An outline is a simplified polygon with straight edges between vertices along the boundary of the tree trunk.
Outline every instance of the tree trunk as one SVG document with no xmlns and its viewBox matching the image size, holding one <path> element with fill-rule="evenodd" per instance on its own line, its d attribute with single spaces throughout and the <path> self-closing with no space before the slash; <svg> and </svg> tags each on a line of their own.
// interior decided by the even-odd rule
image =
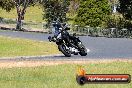
<svg viewBox="0 0 132 88">
<path fill-rule="evenodd" d="M 21 30 L 22 28 L 22 20 L 24 20 L 25 11 L 26 11 L 24 7 L 22 11 L 20 8 L 17 12 L 18 15 L 16 28 L 17 30 Z"/>
<path fill-rule="evenodd" d="M 22 30 L 22 20 L 24 20 L 24 16 L 26 11 L 26 9 L 28 5 L 30 3 L 25 0 L 24 3 L 24 4 L 23 8 L 20 8 L 20 2 L 16 3 L 17 13 L 18 17 L 17 20 L 16 30 Z"/>
<path fill-rule="evenodd" d="M 19 3 L 18 5 L 19 2 L 16 3 L 17 14 L 18 16 L 17 21 L 16 30 L 21 30 L 21 25 L 22 27 L 21 22 L 22 24 L 21 17 L 21 11 Z"/>
<path fill-rule="evenodd" d="M 21 15 L 18 15 L 17 23 L 16 28 L 16 30 L 21 30 L 22 28 L 22 22 Z"/>
</svg>

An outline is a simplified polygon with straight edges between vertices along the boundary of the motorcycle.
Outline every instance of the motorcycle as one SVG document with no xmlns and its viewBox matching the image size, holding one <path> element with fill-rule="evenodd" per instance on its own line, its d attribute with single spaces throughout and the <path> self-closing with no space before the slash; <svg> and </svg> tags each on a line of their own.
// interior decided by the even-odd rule
<svg viewBox="0 0 132 88">
<path fill-rule="evenodd" d="M 80 54 L 82 56 L 86 56 L 87 54 L 87 50 L 80 40 L 79 37 L 77 37 L 75 33 L 72 35 L 69 34 L 68 30 L 70 30 L 70 26 L 69 28 L 68 25 L 64 23 L 65 24 L 62 24 L 58 22 L 55 22 L 51 25 L 53 25 L 54 35 L 53 37 L 49 36 L 48 38 L 50 42 L 52 41 L 56 43 L 58 46 L 59 51 L 60 51 L 67 57 L 71 57 L 71 54 L 77 55 Z"/>
</svg>

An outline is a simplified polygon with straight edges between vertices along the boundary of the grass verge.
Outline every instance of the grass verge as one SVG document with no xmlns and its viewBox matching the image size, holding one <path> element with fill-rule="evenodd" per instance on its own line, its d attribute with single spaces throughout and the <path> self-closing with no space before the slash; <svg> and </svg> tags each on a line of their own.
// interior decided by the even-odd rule
<svg viewBox="0 0 132 88">
<path fill-rule="evenodd" d="M 77 68 L 78 64 L 73 64 L 73 63 L 71 64 L 67 64 L 53 65 L 47 66 L 33 67 L 27 68 L 29 67 L 23 68 L 18 67 L 10 68 L 1 68 L 0 71 L 0 88 L 37 88 L 130 88 L 132 87 L 132 83 L 126 84 L 87 84 L 83 86 L 81 86 L 77 84 L 75 79 L 76 73 Z M 106 63 L 100 63 L 102 62 L 94 63 L 89 63 L 81 64 L 87 72 L 89 74 L 128 74 L 132 75 L 132 61 L 128 61 L 124 62 L 120 61 L 116 60 L 118 61 L 115 61 L 107 63 L 107 60 Z"/>
<path fill-rule="evenodd" d="M 42 42 L 30 40 L 24 39 L 14 38 L 4 37 L 0 36 L 0 57 L 7 57 L 22 56 L 29 56 L 44 55 L 50 55 L 59 53 L 59 52 L 56 45 L 52 43 L 46 42 Z"/>
</svg>

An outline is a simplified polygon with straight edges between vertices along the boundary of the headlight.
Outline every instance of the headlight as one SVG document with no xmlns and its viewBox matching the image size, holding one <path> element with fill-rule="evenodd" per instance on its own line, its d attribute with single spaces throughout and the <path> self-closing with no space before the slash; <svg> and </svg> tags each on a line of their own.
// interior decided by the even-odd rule
<svg viewBox="0 0 132 88">
<path fill-rule="evenodd" d="M 59 28 L 59 30 L 62 30 L 62 28 Z"/>
</svg>

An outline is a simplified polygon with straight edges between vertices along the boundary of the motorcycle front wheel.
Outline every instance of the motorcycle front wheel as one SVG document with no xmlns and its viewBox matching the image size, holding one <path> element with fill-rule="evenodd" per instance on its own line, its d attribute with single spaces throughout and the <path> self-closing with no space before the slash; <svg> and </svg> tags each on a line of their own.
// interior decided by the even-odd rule
<svg viewBox="0 0 132 88">
<path fill-rule="evenodd" d="M 71 57 L 71 53 L 69 49 L 66 48 L 68 47 L 64 44 L 60 44 L 62 45 L 58 45 L 58 47 L 59 51 L 60 51 L 67 57 Z"/>
</svg>

